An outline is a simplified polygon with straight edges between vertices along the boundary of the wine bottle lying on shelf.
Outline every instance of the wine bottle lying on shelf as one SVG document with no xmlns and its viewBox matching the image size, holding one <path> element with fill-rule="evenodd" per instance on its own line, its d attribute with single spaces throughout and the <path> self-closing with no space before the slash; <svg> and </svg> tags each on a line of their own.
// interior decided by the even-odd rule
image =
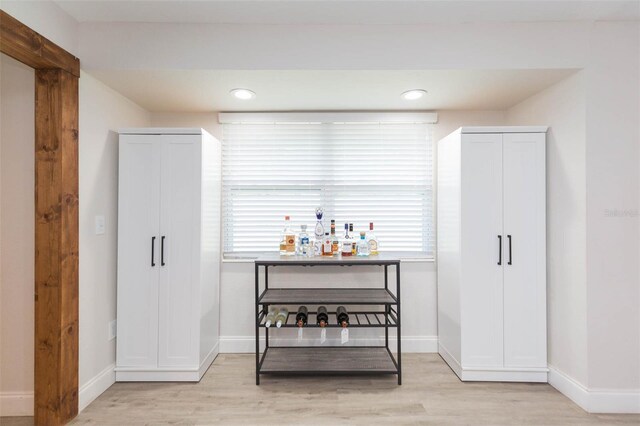
<svg viewBox="0 0 640 426">
<path fill-rule="evenodd" d="M 306 306 L 300 306 L 298 309 L 296 316 L 296 324 L 300 327 L 307 325 L 308 317 L 308 310 Z"/>
<path fill-rule="evenodd" d="M 265 326 L 268 328 L 273 324 L 275 323 L 276 313 L 276 308 L 272 306 L 270 306 L 267 313 L 266 318 Z"/>
<path fill-rule="evenodd" d="M 284 307 L 280 309 L 280 310 L 276 316 L 275 321 L 276 319 L 276 324 L 277 328 L 281 327 L 284 322 L 285 324 L 288 317 L 288 310 Z"/>
<path fill-rule="evenodd" d="M 317 309 L 317 324 L 321 327 L 325 327 L 328 323 L 328 312 L 326 307 L 324 306 L 319 306 Z"/>
<path fill-rule="evenodd" d="M 344 328 L 346 328 L 349 324 L 349 316 L 345 307 L 343 306 L 338 306 L 336 310 L 337 321 L 338 325 L 340 325 Z"/>
</svg>

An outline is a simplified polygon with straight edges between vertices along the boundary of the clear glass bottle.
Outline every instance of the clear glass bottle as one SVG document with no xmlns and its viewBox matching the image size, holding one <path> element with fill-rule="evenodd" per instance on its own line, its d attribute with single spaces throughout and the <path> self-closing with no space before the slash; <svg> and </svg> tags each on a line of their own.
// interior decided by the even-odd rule
<svg viewBox="0 0 640 426">
<path fill-rule="evenodd" d="M 280 255 L 290 256 L 295 255 L 296 247 L 296 237 L 295 233 L 291 227 L 290 222 L 290 216 L 285 216 L 285 221 L 284 228 L 281 235 L 280 246 Z"/>
<path fill-rule="evenodd" d="M 366 238 L 369 246 L 369 251 L 370 255 L 377 255 L 378 253 L 378 242 L 377 238 L 374 233 L 374 227 L 373 222 L 370 222 L 369 227 L 369 231 Z"/>
<path fill-rule="evenodd" d="M 323 243 L 325 231 L 324 226 L 322 222 L 323 214 L 323 207 L 317 207 L 315 211 L 317 222 L 315 226 L 314 234 L 313 251 L 313 255 L 317 256 L 321 256 L 323 252 Z"/>
<path fill-rule="evenodd" d="M 343 238 L 342 249 L 342 256 L 351 256 L 352 254 L 352 244 L 353 240 L 350 234 L 349 233 L 349 224 L 345 222 L 345 234 Z"/>
<path fill-rule="evenodd" d="M 361 232 L 360 233 L 360 240 L 358 241 L 357 248 L 357 255 L 360 256 L 369 256 L 369 245 L 365 238 L 365 232 L 363 231 Z"/>
<path fill-rule="evenodd" d="M 333 256 L 337 256 L 340 254 L 341 250 L 341 246 L 340 241 L 337 235 L 336 236 L 335 224 L 335 220 L 331 220 L 331 251 Z"/>
<path fill-rule="evenodd" d="M 265 326 L 268 328 L 275 323 L 276 313 L 276 309 L 274 306 L 270 306 L 267 313 L 266 318 Z"/>
<path fill-rule="evenodd" d="M 298 245 L 297 254 L 301 256 L 310 256 L 312 252 L 312 248 L 311 248 L 309 236 L 306 230 L 308 225 L 301 225 L 301 229 L 300 233 L 298 237 Z"/>
<path fill-rule="evenodd" d="M 285 325 L 288 317 L 288 310 L 284 307 L 280 309 L 275 318 L 276 324 L 276 328 L 280 328 L 284 323 Z"/>
<path fill-rule="evenodd" d="M 315 234 L 316 241 L 322 241 L 323 237 L 325 233 L 325 229 L 322 221 L 323 215 L 323 208 L 321 207 L 317 207 L 315 211 L 316 216 L 317 220 L 315 227 L 314 236 Z"/>
</svg>

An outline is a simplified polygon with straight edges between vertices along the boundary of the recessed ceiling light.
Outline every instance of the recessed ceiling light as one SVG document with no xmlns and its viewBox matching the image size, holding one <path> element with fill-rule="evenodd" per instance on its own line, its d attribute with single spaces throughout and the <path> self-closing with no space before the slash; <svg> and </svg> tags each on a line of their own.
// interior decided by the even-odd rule
<svg viewBox="0 0 640 426">
<path fill-rule="evenodd" d="M 426 90 L 420 89 L 413 89 L 402 93 L 402 95 L 403 99 L 408 100 L 416 100 L 424 96 L 427 92 Z"/>
<path fill-rule="evenodd" d="M 247 89 L 237 88 L 232 90 L 231 89 L 230 93 L 237 98 L 243 100 L 248 100 L 253 98 L 257 95 L 252 91 Z"/>
</svg>

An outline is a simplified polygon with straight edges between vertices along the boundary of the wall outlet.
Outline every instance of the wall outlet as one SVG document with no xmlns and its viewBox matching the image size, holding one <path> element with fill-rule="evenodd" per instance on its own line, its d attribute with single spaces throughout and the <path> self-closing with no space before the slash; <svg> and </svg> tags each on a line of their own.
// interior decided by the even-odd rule
<svg viewBox="0 0 640 426">
<path fill-rule="evenodd" d="M 103 235 L 105 232 L 105 217 L 102 215 L 97 215 L 99 216 L 95 216 L 95 234 L 98 235 Z"/>
<path fill-rule="evenodd" d="M 117 324 L 116 320 L 113 320 L 108 323 L 108 340 L 112 340 L 116 338 L 117 332 Z"/>
</svg>

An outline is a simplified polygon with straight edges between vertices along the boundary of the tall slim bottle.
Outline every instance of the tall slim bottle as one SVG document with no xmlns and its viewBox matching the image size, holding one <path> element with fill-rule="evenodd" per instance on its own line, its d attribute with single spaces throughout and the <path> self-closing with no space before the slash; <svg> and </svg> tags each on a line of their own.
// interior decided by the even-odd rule
<svg viewBox="0 0 640 426">
<path fill-rule="evenodd" d="M 373 222 L 370 222 L 369 227 L 369 232 L 367 236 L 367 240 L 369 247 L 369 253 L 372 255 L 377 255 L 378 253 L 378 240 L 374 233 L 374 227 Z"/>
</svg>

